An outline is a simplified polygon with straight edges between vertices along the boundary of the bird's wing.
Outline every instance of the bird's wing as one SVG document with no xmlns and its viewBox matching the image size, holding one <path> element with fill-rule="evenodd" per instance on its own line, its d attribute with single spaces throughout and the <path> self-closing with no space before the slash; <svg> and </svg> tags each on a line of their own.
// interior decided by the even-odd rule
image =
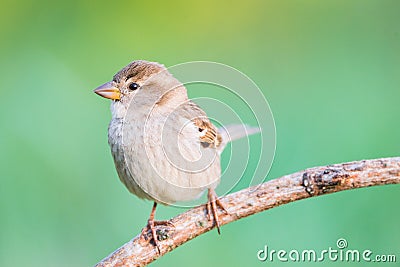
<svg viewBox="0 0 400 267">
<path fill-rule="evenodd" d="M 207 147 L 218 148 L 221 143 L 221 137 L 219 133 L 217 131 L 214 125 L 206 118 L 200 117 L 196 117 L 198 118 L 193 119 L 193 122 L 198 129 L 200 133 L 199 136 L 201 144 L 203 147 Z"/>
<path fill-rule="evenodd" d="M 210 148 L 217 148 L 221 145 L 222 141 L 221 135 L 218 132 L 217 128 L 211 123 L 206 114 L 198 105 L 191 101 L 188 102 L 190 110 L 196 111 L 194 112 L 199 115 L 195 116 L 197 117 L 190 118 L 194 124 L 198 129 L 199 133 L 199 137 L 201 145 L 205 148 L 209 147 Z"/>
</svg>

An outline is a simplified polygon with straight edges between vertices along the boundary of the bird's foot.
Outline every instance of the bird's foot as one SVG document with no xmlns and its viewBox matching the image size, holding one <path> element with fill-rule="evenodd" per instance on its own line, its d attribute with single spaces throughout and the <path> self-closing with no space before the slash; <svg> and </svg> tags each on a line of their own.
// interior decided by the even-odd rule
<svg viewBox="0 0 400 267">
<path fill-rule="evenodd" d="M 215 224 L 217 228 L 218 234 L 220 234 L 220 223 L 217 211 L 219 206 L 223 211 L 224 213 L 229 214 L 229 212 L 227 210 L 218 198 L 218 197 L 213 189 L 209 189 L 208 192 L 208 202 L 206 205 L 207 212 L 208 216 L 208 220 L 212 221 L 211 220 L 211 214 L 213 214 Z"/>
<path fill-rule="evenodd" d="M 158 253 L 160 254 L 160 248 L 159 241 L 161 241 L 169 238 L 169 229 L 157 229 L 156 230 L 157 226 L 162 226 L 168 228 L 175 228 L 175 225 L 171 222 L 167 220 L 160 221 L 156 221 L 151 219 L 149 219 L 147 223 L 146 227 L 143 228 L 141 234 L 145 239 L 146 240 L 148 240 L 148 231 L 150 230 L 151 239 L 149 240 L 153 240 L 153 244 L 156 248 Z"/>
</svg>

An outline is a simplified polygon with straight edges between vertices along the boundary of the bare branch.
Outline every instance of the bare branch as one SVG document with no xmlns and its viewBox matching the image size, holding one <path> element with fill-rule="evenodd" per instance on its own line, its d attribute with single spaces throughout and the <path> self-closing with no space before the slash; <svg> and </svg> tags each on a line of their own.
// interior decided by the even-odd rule
<svg viewBox="0 0 400 267">
<path fill-rule="evenodd" d="M 400 157 L 395 157 L 344 163 L 312 168 L 292 174 L 252 187 L 228 195 L 220 199 L 230 214 L 220 213 L 219 217 L 222 225 L 226 224 L 259 212 L 292 202 L 310 197 L 352 189 L 380 185 L 400 183 Z M 213 222 L 208 220 L 205 205 L 188 210 L 170 220 L 176 228 L 169 228 L 161 226 L 156 230 L 161 240 L 160 245 L 161 253 L 159 254 L 152 243 L 139 234 L 100 262 L 95 266 L 143 266 L 150 263 L 165 254 L 188 241 L 214 228 Z"/>
</svg>

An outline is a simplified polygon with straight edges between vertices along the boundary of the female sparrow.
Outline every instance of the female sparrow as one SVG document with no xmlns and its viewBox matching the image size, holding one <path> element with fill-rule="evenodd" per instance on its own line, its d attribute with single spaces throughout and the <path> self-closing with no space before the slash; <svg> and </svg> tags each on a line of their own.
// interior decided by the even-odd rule
<svg viewBox="0 0 400 267">
<path fill-rule="evenodd" d="M 214 190 L 219 182 L 221 173 L 220 164 L 220 155 L 227 143 L 233 140 L 258 132 L 259 128 L 251 127 L 244 125 L 233 125 L 218 129 L 212 124 L 203 110 L 188 98 L 186 88 L 159 63 L 138 60 L 131 63 L 114 75 L 113 80 L 102 85 L 94 90 L 96 94 L 112 100 L 111 109 L 112 117 L 108 130 L 108 139 L 116 168 L 120 179 L 130 192 L 141 198 L 152 200 L 154 204 L 146 228 L 142 231 L 143 236 L 149 228 L 154 242 L 159 252 L 158 240 L 155 229 L 155 225 L 166 224 L 172 224 L 167 221 L 154 221 L 155 211 L 158 202 L 166 205 L 181 201 L 187 201 L 199 198 L 204 191 L 208 189 L 208 202 L 206 206 L 209 220 L 212 212 L 218 232 L 220 224 L 217 212 L 217 206 L 227 212 L 217 197 Z"/>
</svg>

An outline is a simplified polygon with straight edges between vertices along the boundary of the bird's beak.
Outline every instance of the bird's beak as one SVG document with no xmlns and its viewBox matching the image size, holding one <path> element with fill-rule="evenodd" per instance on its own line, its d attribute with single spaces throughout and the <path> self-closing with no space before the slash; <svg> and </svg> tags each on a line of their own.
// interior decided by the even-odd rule
<svg viewBox="0 0 400 267">
<path fill-rule="evenodd" d="M 113 83 L 114 82 L 108 82 L 98 87 L 93 92 L 105 98 L 113 100 L 120 100 L 121 93 L 120 93 L 119 89 L 114 86 Z"/>
</svg>

